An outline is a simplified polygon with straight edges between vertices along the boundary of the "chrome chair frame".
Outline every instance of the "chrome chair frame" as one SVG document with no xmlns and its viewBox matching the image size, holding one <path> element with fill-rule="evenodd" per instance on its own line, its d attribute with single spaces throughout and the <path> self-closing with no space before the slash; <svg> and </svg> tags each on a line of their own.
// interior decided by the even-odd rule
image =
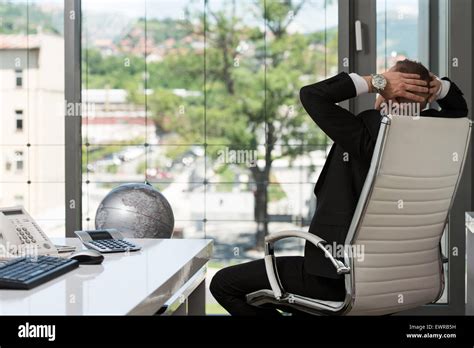
<svg viewBox="0 0 474 348">
<path fill-rule="evenodd" d="M 344 248 L 344 262 L 336 259 L 325 247 L 326 241 L 315 235 L 304 231 L 292 230 L 278 232 L 267 236 L 265 240 L 265 255 L 264 259 L 267 274 L 271 289 L 262 289 L 246 295 L 247 303 L 256 306 L 268 303 L 285 307 L 290 307 L 314 315 L 347 315 L 351 313 L 355 298 L 355 279 L 353 269 L 354 258 L 352 254 L 352 248 Z M 314 299 L 286 292 L 281 283 L 276 264 L 276 258 L 274 254 L 274 245 L 277 241 L 291 237 L 301 238 L 313 244 L 321 250 L 331 262 L 339 275 L 344 275 L 346 292 L 344 300 L 339 302 Z M 373 188 L 374 181 L 379 170 L 386 140 L 391 124 L 391 116 L 386 116 L 382 120 L 374 150 L 369 171 L 345 241 L 345 245 L 352 245 L 356 239 L 358 230 L 369 202 L 369 198 Z M 449 261 L 442 253 L 440 244 L 440 267 L 441 283 L 440 290 L 435 302 L 443 295 L 445 283 L 443 263 Z M 463 160 L 455 187 L 453 197 L 456 193 L 464 166 L 472 129 L 472 121 L 470 121 L 470 128 L 467 138 Z M 452 197 L 448 212 L 450 211 L 454 200 Z M 448 223 L 446 218 L 444 226 Z"/>
</svg>

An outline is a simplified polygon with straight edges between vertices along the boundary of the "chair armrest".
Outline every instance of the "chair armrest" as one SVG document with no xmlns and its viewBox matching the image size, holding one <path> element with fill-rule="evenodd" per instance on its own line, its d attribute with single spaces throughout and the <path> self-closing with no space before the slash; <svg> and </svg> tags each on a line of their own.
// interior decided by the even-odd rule
<svg viewBox="0 0 474 348">
<path fill-rule="evenodd" d="M 286 230 L 271 234 L 265 238 L 265 265 L 269 282 L 276 298 L 280 299 L 285 292 L 281 284 L 278 274 L 274 252 L 273 244 L 282 239 L 293 237 L 305 239 L 320 249 L 332 263 L 336 269 L 337 274 L 346 274 L 350 272 L 350 268 L 340 261 L 335 258 L 323 245 L 327 242 L 319 237 L 311 233 L 297 230 Z"/>
<path fill-rule="evenodd" d="M 325 240 L 324 240 L 316 235 L 312 234 L 308 232 L 297 230 L 283 230 L 285 231 L 281 231 L 274 233 L 273 233 L 265 238 L 265 242 L 269 243 L 273 243 L 277 241 L 285 238 L 294 237 L 301 238 L 311 242 L 313 244 L 317 246 L 320 243 L 325 243 Z"/>
<path fill-rule="evenodd" d="M 316 235 L 307 232 L 296 230 L 287 230 L 275 233 L 269 236 L 267 236 L 265 240 L 267 244 L 272 244 L 279 240 L 286 238 L 293 237 L 301 238 L 306 240 L 310 242 L 322 250 L 326 256 L 331 262 L 335 267 L 338 274 L 345 274 L 350 272 L 350 268 L 340 261 L 335 258 L 323 245 L 327 242 Z"/>
<path fill-rule="evenodd" d="M 441 260 L 443 264 L 448 263 L 449 263 L 449 257 L 448 257 L 443 253 L 441 245 L 441 241 L 439 244 L 439 249 Z"/>
</svg>

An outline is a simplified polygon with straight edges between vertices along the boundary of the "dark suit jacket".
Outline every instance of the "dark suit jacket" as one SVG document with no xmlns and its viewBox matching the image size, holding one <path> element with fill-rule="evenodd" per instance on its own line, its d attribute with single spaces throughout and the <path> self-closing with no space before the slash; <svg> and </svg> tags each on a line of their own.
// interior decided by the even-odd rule
<svg viewBox="0 0 474 348">
<path fill-rule="evenodd" d="M 311 85 L 303 87 L 300 92 L 300 98 L 303 106 L 314 121 L 334 142 L 331 148 L 314 190 L 317 200 L 317 206 L 308 232 L 318 235 L 330 244 L 343 245 L 369 168 L 382 117 L 379 111 L 374 109 L 365 111 L 356 116 L 335 103 L 356 97 L 355 85 L 349 75 L 345 73 L 341 73 L 331 78 Z M 431 109 L 422 111 L 421 116 L 448 117 L 466 117 L 468 110 L 462 91 L 452 82 L 447 96 L 438 102 L 442 111 Z M 332 278 L 338 278 L 333 266 L 320 250 L 308 242 L 305 247 L 305 269 L 307 273 Z M 338 258 L 342 259 L 343 255 L 337 254 Z"/>
</svg>

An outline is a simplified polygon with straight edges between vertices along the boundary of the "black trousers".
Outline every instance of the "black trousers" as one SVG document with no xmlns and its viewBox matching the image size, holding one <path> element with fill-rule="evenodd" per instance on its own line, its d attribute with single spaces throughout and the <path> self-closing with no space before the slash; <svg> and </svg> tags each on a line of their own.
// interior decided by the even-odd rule
<svg viewBox="0 0 474 348">
<path fill-rule="evenodd" d="M 232 266 L 222 269 L 215 274 L 210 285 L 210 290 L 212 294 L 216 299 L 231 315 L 250 316 L 272 316 L 280 314 L 273 305 L 268 305 L 264 308 L 255 307 L 246 303 L 246 295 L 254 291 L 262 289 L 271 289 L 267 276 L 263 259 Z M 345 290 L 344 279 L 334 279 L 317 276 L 305 272 L 304 265 L 304 258 L 299 256 L 291 256 L 289 257 L 277 257 L 277 267 L 281 282 L 285 290 L 291 293 L 324 300 L 341 301 L 345 298 Z M 304 314 L 295 310 L 283 306 L 277 308 L 296 314 Z"/>
</svg>

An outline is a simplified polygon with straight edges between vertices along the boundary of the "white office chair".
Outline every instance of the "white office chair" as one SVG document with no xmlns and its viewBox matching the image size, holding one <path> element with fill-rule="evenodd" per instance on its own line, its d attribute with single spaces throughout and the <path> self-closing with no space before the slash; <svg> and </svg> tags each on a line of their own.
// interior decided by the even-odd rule
<svg viewBox="0 0 474 348">
<path fill-rule="evenodd" d="M 437 301 L 443 293 L 444 285 L 443 257 L 440 246 L 440 241 L 462 172 L 469 143 L 472 123 L 468 118 L 448 118 L 392 116 L 383 118 L 368 174 L 345 241 L 344 262 L 335 258 L 325 247 L 325 241 L 311 233 L 300 231 L 284 231 L 272 234 L 266 238 L 265 263 L 271 289 L 263 289 L 247 295 L 247 303 L 257 306 L 268 303 L 292 307 L 311 314 L 328 315 L 381 315 L 394 313 Z M 283 288 L 277 273 L 273 245 L 276 241 L 290 237 L 302 238 L 320 248 L 330 260 L 339 274 L 345 274 L 346 295 L 344 301 L 339 302 L 319 300 L 288 293 Z"/>
</svg>

